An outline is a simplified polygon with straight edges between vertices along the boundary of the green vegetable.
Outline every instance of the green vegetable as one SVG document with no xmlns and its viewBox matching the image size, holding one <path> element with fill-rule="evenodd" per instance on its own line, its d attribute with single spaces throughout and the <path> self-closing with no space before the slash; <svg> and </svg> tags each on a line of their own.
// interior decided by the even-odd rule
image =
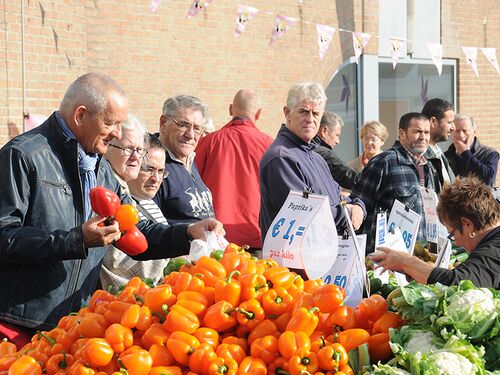
<svg viewBox="0 0 500 375">
<path fill-rule="evenodd" d="M 369 370 L 364 372 L 362 375 L 411 375 L 411 373 L 403 369 L 391 366 L 387 364 L 377 364 L 379 365 L 375 365 Z"/>
<path fill-rule="evenodd" d="M 172 272 L 177 272 L 184 264 L 188 264 L 189 262 L 187 259 L 180 257 L 176 258 L 173 258 L 168 262 L 166 266 L 163 270 L 163 275 L 165 276 L 171 273 Z"/>
<path fill-rule="evenodd" d="M 215 250 L 211 252 L 210 257 L 214 258 L 220 262 L 224 254 L 224 250 Z"/>
</svg>

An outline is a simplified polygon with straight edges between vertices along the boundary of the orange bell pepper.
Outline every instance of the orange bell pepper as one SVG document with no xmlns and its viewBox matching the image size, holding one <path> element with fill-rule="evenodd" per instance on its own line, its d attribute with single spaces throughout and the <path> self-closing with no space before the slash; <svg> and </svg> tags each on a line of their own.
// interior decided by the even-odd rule
<svg viewBox="0 0 500 375">
<path fill-rule="evenodd" d="M 192 291 L 183 291 L 177 295 L 177 300 L 174 306 L 181 306 L 187 309 L 192 312 L 198 317 L 203 316 L 206 311 L 208 307 L 209 300 L 205 295 L 200 292 Z"/>
<path fill-rule="evenodd" d="M 208 375 L 237 375 L 238 365 L 234 359 L 227 357 L 218 357 L 210 363 L 208 370 Z"/>
<path fill-rule="evenodd" d="M 170 335 L 170 333 L 166 331 L 162 324 L 158 323 L 153 323 L 144 333 L 141 337 L 141 344 L 145 349 L 149 350 L 152 345 L 155 344 L 163 346 L 165 345 Z"/>
<path fill-rule="evenodd" d="M 169 366 L 175 364 L 175 359 L 166 346 L 159 345 L 154 343 L 149 349 L 149 353 L 152 359 L 153 367 L 158 366 Z"/>
<path fill-rule="evenodd" d="M 152 358 L 149 352 L 138 346 L 132 346 L 120 354 L 118 358 L 118 362 L 121 368 L 126 370 L 128 374 L 141 375 L 147 375 L 150 373 L 152 366 Z"/>
<path fill-rule="evenodd" d="M 241 300 L 245 301 L 249 299 L 259 299 L 269 288 L 266 279 L 263 275 L 255 274 L 242 274 L 239 279 L 241 287 Z"/>
<path fill-rule="evenodd" d="M 279 348 L 278 339 L 272 335 L 268 335 L 257 339 L 251 344 L 250 353 L 252 357 L 259 358 L 263 360 L 267 365 L 274 361 L 280 355 Z"/>
<path fill-rule="evenodd" d="M 229 335 L 227 336 L 222 338 L 221 344 L 233 344 L 237 345 L 241 347 L 245 353 L 249 353 L 249 342 L 247 339 L 238 337 L 233 335 Z"/>
<path fill-rule="evenodd" d="M 372 329 L 372 334 L 381 333 L 388 333 L 390 328 L 394 328 L 395 329 L 403 325 L 403 321 L 399 314 L 392 312 L 385 312 L 379 319 L 374 322 Z"/>
<path fill-rule="evenodd" d="M 181 375 L 183 374 L 181 368 L 177 366 L 153 366 L 149 374 L 150 375 Z"/>
<path fill-rule="evenodd" d="M 135 328 L 139 330 L 144 331 L 152 324 L 152 316 L 151 311 L 148 306 L 141 306 L 134 304 L 129 307 L 123 314 L 120 323 L 123 326 L 130 328 Z"/>
<path fill-rule="evenodd" d="M 237 319 L 235 315 L 235 308 L 228 302 L 224 300 L 217 302 L 208 308 L 203 320 L 205 327 L 211 328 L 219 332 L 223 332 L 232 328 L 237 324 Z"/>
<path fill-rule="evenodd" d="M 354 328 L 339 332 L 334 335 L 334 341 L 340 343 L 345 349 L 348 352 L 353 349 L 364 343 L 368 342 L 370 335 L 366 330 L 359 328 Z"/>
<path fill-rule="evenodd" d="M 354 328 L 357 326 L 355 313 L 354 308 L 344 305 L 337 307 L 334 311 L 330 312 L 326 321 L 326 325 L 331 332 L 332 328 L 334 333 L 340 330 L 344 330 Z"/>
<path fill-rule="evenodd" d="M 301 331 L 296 332 L 292 331 L 284 331 L 280 336 L 278 341 L 279 349 L 280 354 L 285 358 L 288 359 L 297 354 L 298 350 L 302 348 L 307 350 L 311 350 L 311 341 L 309 337 L 305 332 Z"/>
<path fill-rule="evenodd" d="M 348 362 L 348 355 L 346 350 L 341 344 L 336 343 L 329 345 L 322 348 L 318 351 L 318 357 L 319 365 L 322 369 L 338 371 L 340 366 L 346 365 Z"/>
<path fill-rule="evenodd" d="M 104 312 L 104 316 L 106 319 L 110 324 L 115 323 L 120 323 L 122 317 L 124 313 L 132 304 L 127 302 L 117 300 L 110 302 L 107 308 L 108 309 Z"/>
<path fill-rule="evenodd" d="M 304 331 L 309 337 L 313 333 L 319 323 L 319 319 L 317 315 L 319 308 L 315 307 L 308 309 L 304 307 L 300 307 L 292 316 L 286 328 L 286 330 L 297 332 L 298 331 Z"/>
<path fill-rule="evenodd" d="M 248 260 L 241 266 L 239 270 L 242 276 L 243 275 L 254 274 L 263 275 L 266 269 L 266 268 L 263 263 L 259 263 L 251 259 L 249 260 Z"/>
<path fill-rule="evenodd" d="M 107 365 L 111 360 L 114 353 L 112 348 L 106 340 L 102 338 L 92 338 L 87 341 L 82 349 L 82 359 L 87 363 L 94 367 Z"/>
<path fill-rule="evenodd" d="M 148 307 L 153 312 L 158 312 L 158 313 L 162 311 L 162 306 L 166 305 L 170 308 L 175 302 L 176 298 L 174 294 L 172 294 L 172 287 L 167 284 L 162 284 L 148 290 L 144 295 L 144 305 Z"/>
<path fill-rule="evenodd" d="M 286 327 L 291 319 L 292 313 L 289 311 L 286 312 L 276 317 L 275 315 L 270 315 L 268 316 L 271 321 L 275 324 L 278 330 L 278 331 L 283 332 L 286 330 Z"/>
<path fill-rule="evenodd" d="M 181 331 L 176 331 L 171 334 L 167 342 L 167 347 L 178 363 L 187 366 L 189 361 L 189 357 L 200 345 L 198 339 L 192 335 L 186 333 Z"/>
<path fill-rule="evenodd" d="M 224 252 L 224 254 L 221 259 L 220 262 L 224 267 L 227 273 L 229 273 L 242 267 L 242 259 L 239 253 L 237 252 Z"/>
<path fill-rule="evenodd" d="M 90 311 L 95 312 L 96 306 L 105 301 L 110 302 L 117 299 L 116 298 L 116 297 L 110 293 L 106 291 L 99 289 L 93 293 L 88 306 Z"/>
<path fill-rule="evenodd" d="M 311 337 L 311 351 L 318 353 L 320 349 L 332 344 L 331 342 L 327 340 L 322 332 L 318 332 L 321 334 L 319 336 L 315 336 L 315 332 Z"/>
<path fill-rule="evenodd" d="M 379 360 L 385 362 L 393 357 L 393 353 L 390 347 L 389 341 L 390 341 L 389 333 L 385 332 L 383 333 L 378 333 L 371 336 L 368 341 L 368 347 L 370 358 L 373 363 L 378 363 Z"/>
<path fill-rule="evenodd" d="M 323 285 L 325 285 L 323 280 L 321 279 L 310 280 L 312 279 L 308 280 L 307 279 L 304 283 L 304 291 L 308 293 L 314 293 L 315 289 L 320 286 Z"/>
<path fill-rule="evenodd" d="M 266 365 L 263 360 L 249 356 L 248 356 L 243 359 L 238 368 L 238 375 L 244 375 L 248 374 L 255 375 L 267 375 L 267 369 Z"/>
<path fill-rule="evenodd" d="M 237 318 L 240 325 L 248 327 L 250 329 L 254 328 L 256 325 L 265 319 L 265 313 L 260 303 L 257 299 L 249 299 L 239 304 L 237 311 Z"/>
<path fill-rule="evenodd" d="M 289 374 L 288 369 L 288 359 L 287 359 L 283 357 L 278 357 L 278 358 L 268 365 L 268 375 L 282 375 Z"/>
<path fill-rule="evenodd" d="M 314 374 L 318 368 L 318 359 L 316 354 L 307 349 L 303 348 L 297 351 L 296 355 L 291 357 L 288 363 L 288 372 L 292 375 Z"/>
<path fill-rule="evenodd" d="M 257 339 L 265 336 L 270 335 L 274 336 L 278 338 L 280 335 L 279 329 L 274 322 L 268 319 L 265 319 L 256 325 L 250 332 L 247 339 L 250 346 L 253 342 L 253 341 Z"/>
<path fill-rule="evenodd" d="M 229 358 L 231 358 L 237 362 L 237 364 L 241 363 L 242 360 L 246 357 L 246 353 L 244 349 L 239 345 L 235 344 L 223 343 L 216 348 L 216 353 L 218 357 Z"/>
<path fill-rule="evenodd" d="M 13 354 L 18 351 L 16 345 L 10 342 L 9 342 L 5 339 L 0 342 L 0 358 L 6 355 Z"/>
<path fill-rule="evenodd" d="M 201 256 L 197 261 L 193 268 L 194 273 L 199 273 L 203 275 L 203 280 L 205 285 L 213 287 L 218 279 L 226 279 L 227 273 L 223 265 L 215 259 L 208 256 Z"/>
<path fill-rule="evenodd" d="M 206 343 L 201 343 L 194 351 L 189 358 L 189 366 L 190 370 L 196 373 L 201 374 L 207 374 L 211 363 L 217 359 L 217 356 L 213 348 L 210 344 Z"/>
<path fill-rule="evenodd" d="M 223 300 L 230 302 L 233 306 L 237 306 L 240 302 L 241 292 L 241 287 L 238 281 L 233 280 L 234 275 L 236 277 L 240 276 L 240 271 L 234 270 L 229 273 L 225 280 L 222 279 L 217 281 L 215 285 L 215 291 L 214 298 L 215 302 Z"/>
<path fill-rule="evenodd" d="M 265 292 L 262 297 L 262 306 L 266 314 L 276 315 L 280 315 L 290 310 L 292 306 L 293 298 L 291 294 L 284 288 L 280 287 L 276 287 Z"/>
<path fill-rule="evenodd" d="M 334 284 L 325 284 L 317 287 L 313 292 L 314 301 L 314 305 L 318 307 L 322 313 L 330 313 L 338 307 L 342 305 L 344 301 L 345 295 L 344 289 Z"/>
<path fill-rule="evenodd" d="M 171 285 L 173 294 L 178 295 L 180 292 L 189 290 L 201 292 L 204 288 L 205 284 L 203 280 L 204 275 L 197 273 L 193 274 L 186 272 L 174 272 L 163 279 L 165 284 Z"/>
<path fill-rule="evenodd" d="M 388 310 L 388 304 L 384 297 L 378 294 L 374 294 L 369 297 L 362 299 L 358 306 L 361 316 L 367 320 L 375 322 L 377 320 Z"/>
<path fill-rule="evenodd" d="M 197 316 L 193 312 L 182 306 L 175 304 L 169 311 L 163 324 L 164 328 L 169 332 L 182 331 L 191 334 L 197 330 L 200 326 L 200 322 Z"/>
<path fill-rule="evenodd" d="M 105 332 L 104 337 L 110 344 L 112 348 L 115 353 L 121 353 L 126 349 L 133 345 L 133 333 L 131 328 L 122 325 L 117 323 L 114 323 L 107 328 Z"/>
<path fill-rule="evenodd" d="M 272 267 L 268 269 L 264 272 L 264 275 L 270 284 L 271 282 L 270 288 L 283 288 L 287 289 L 293 284 L 294 275 L 287 267 L 281 266 L 275 266 L 277 267 Z"/>
<path fill-rule="evenodd" d="M 67 354 L 64 350 L 62 353 L 55 354 L 50 357 L 47 361 L 45 365 L 45 372 L 49 375 L 53 375 L 59 373 L 66 373 L 66 372 L 74 362 L 74 358 L 71 354 Z"/>
<path fill-rule="evenodd" d="M 200 341 L 200 345 L 202 343 L 207 343 L 211 345 L 214 349 L 219 345 L 219 335 L 217 331 L 211 328 L 205 327 L 200 327 L 192 334 Z"/>
</svg>

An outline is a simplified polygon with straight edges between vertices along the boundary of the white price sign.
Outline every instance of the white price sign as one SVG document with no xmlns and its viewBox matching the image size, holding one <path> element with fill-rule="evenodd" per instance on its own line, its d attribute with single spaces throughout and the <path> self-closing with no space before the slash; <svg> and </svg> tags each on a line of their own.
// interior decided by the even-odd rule
<svg viewBox="0 0 500 375">
<path fill-rule="evenodd" d="M 389 232 L 393 232 L 396 228 L 400 228 L 407 252 L 412 255 L 415 244 L 417 238 L 419 225 L 421 220 L 421 216 L 413 210 L 408 208 L 402 203 L 399 200 L 395 199 L 394 203 L 389 216 L 388 227 Z"/>
<path fill-rule="evenodd" d="M 346 295 L 345 304 L 354 307 L 358 305 L 362 298 L 363 292 L 364 282 L 366 275 L 366 269 L 364 261 L 360 261 L 356 251 L 352 237 L 345 239 L 338 237 L 338 252 L 336 261 L 331 268 L 322 278 L 326 284 L 335 284 L 344 288 Z M 357 236 L 358 245 L 362 253 L 365 253 L 366 241 L 366 235 Z"/>
<path fill-rule="evenodd" d="M 419 188 L 423 199 L 426 231 L 426 239 L 430 242 L 437 243 L 439 237 L 441 224 L 440 223 L 437 214 L 436 209 L 438 202 L 438 197 L 434 190 L 425 188 Z"/>
<path fill-rule="evenodd" d="M 317 279 L 324 275 L 331 267 L 337 256 L 337 232 L 331 211 L 328 196 L 309 194 L 305 198 L 301 192 L 291 191 L 283 205 L 271 224 L 265 237 L 262 252 L 264 258 L 271 258 L 275 260 L 281 265 L 298 269 L 304 269 L 309 279 Z"/>
<path fill-rule="evenodd" d="M 387 244 L 386 243 L 388 233 L 387 228 L 387 212 L 379 212 L 376 217 L 376 222 L 375 251 L 379 245 L 380 246 Z M 389 279 L 388 272 L 383 272 L 381 268 L 374 269 L 374 276 L 380 279 L 382 283 L 388 283 Z"/>
</svg>

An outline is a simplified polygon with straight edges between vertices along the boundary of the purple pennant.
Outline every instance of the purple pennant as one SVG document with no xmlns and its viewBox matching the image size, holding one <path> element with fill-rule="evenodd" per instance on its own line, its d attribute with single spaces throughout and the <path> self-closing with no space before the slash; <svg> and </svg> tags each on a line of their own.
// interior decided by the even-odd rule
<svg viewBox="0 0 500 375">
<path fill-rule="evenodd" d="M 346 116 L 348 113 L 349 98 L 351 97 L 349 82 L 349 75 L 342 74 L 343 88 L 341 96 L 341 102 L 346 102 Z"/>
<path fill-rule="evenodd" d="M 421 79 L 421 90 L 420 95 L 422 102 L 423 106 L 428 100 L 427 94 L 428 92 L 428 79 L 425 79 L 425 82 L 422 74 Z"/>
</svg>

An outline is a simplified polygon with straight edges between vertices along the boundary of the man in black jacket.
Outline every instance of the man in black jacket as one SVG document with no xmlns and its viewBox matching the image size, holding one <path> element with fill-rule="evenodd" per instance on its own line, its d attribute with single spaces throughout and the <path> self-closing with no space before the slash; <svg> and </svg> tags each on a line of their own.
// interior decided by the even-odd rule
<svg viewBox="0 0 500 375">
<path fill-rule="evenodd" d="M 340 141 L 341 128 L 343 125 L 343 119 L 335 113 L 331 112 L 325 111 L 320 123 L 320 127 L 317 135 L 314 140 L 320 145 L 314 150 L 323 157 L 327 163 L 333 178 L 339 185 L 345 189 L 351 189 L 361 174 L 351 168 L 337 156 L 333 149 Z"/>
<path fill-rule="evenodd" d="M 125 92 L 117 82 L 104 74 L 89 73 L 80 77 L 69 86 L 58 110 L 40 126 L 13 139 L 0 150 L 0 247 L 0 337 L 7 336 L 13 331 L 26 339 L 37 329 L 52 329 L 61 317 L 79 309 L 88 302 L 96 287 L 101 263 L 107 246 L 120 238 L 121 232 L 117 223 L 101 227 L 106 218 L 92 215 L 89 192 L 94 186 L 102 186 L 119 193 L 119 186 L 107 161 L 102 158 L 112 140 L 121 138 L 121 124 L 127 117 L 129 104 Z M 136 259 L 153 259 L 179 255 L 189 250 L 189 239 L 208 229 L 185 225 L 166 226 L 148 221 L 140 221 L 137 226 L 148 238 L 149 248 Z"/>
</svg>

